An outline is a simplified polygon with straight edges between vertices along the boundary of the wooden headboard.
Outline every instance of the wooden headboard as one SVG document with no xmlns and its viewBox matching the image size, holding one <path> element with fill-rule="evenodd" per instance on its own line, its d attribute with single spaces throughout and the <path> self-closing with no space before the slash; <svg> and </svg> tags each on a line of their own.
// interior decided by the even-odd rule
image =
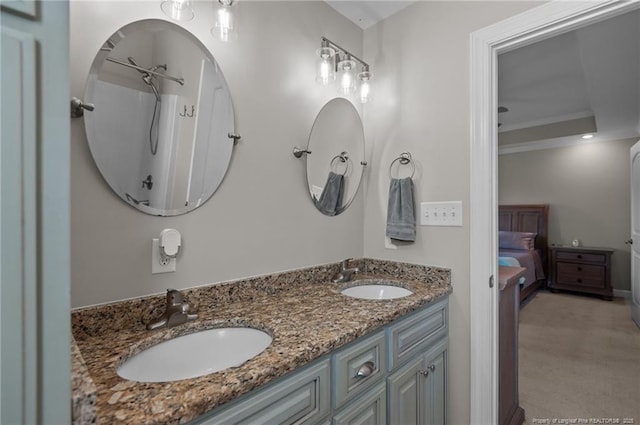
<svg viewBox="0 0 640 425">
<path fill-rule="evenodd" d="M 546 276 L 549 276 L 548 259 L 548 218 L 549 204 L 538 204 L 536 205 L 499 205 L 499 214 L 498 218 L 499 230 L 523 232 L 532 232 L 537 234 L 535 243 L 535 247 L 541 253 L 543 268 Z"/>
</svg>

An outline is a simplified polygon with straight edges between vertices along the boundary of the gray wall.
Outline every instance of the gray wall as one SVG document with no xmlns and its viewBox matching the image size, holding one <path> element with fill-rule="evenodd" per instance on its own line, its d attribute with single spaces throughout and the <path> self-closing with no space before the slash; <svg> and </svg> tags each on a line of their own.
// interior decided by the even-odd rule
<svg viewBox="0 0 640 425">
<path fill-rule="evenodd" d="M 469 35 L 474 31 L 533 7 L 540 3 L 520 2 L 418 2 L 365 31 L 365 59 L 370 61 L 375 77 L 375 98 L 371 109 L 365 109 L 365 130 L 372 158 L 365 203 L 365 256 L 448 267 L 452 269 L 453 293 L 450 299 L 449 405 L 448 422 L 452 424 L 472 423 L 469 417 L 469 373 L 470 351 L 469 316 L 469 213 L 470 162 L 469 95 Z M 414 178 L 416 202 L 459 200 L 463 202 L 463 227 L 418 227 L 416 243 L 389 249 L 385 248 L 386 207 L 389 181 L 388 170 L 390 162 L 403 151 L 411 151 L 417 167 Z"/>
<path fill-rule="evenodd" d="M 315 51 L 320 45 L 320 37 L 324 35 L 360 54 L 362 47 L 362 30 L 322 2 L 241 2 L 240 39 L 228 44 L 217 41 L 209 33 L 213 21 L 212 2 L 194 2 L 196 19 L 182 24 L 211 50 L 224 73 L 234 99 L 237 128 L 242 137 L 235 149 L 229 170 L 220 188 L 205 205 L 186 215 L 168 218 L 145 215 L 127 205 L 111 192 L 95 166 L 88 148 L 82 119 L 71 120 L 71 254 L 72 306 L 78 307 L 162 292 L 171 287 L 179 289 L 341 260 L 345 258 L 363 256 L 362 193 L 346 212 L 331 219 L 318 212 L 310 201 L 305 180 L 304 160 L 296 160 L 291 153 L 293 146 L 305 146 L 316 115 L 327 101 L 336 96 L 334 91 L 315 84 Z M 71 94 L 81 98 L 91 62 L 102 43 L 122 25 L 139 19 L 154 18 L 165 19 L 157 2 L 120 2 L 88 1 L 71 3 Z M 151 275 L 151 240 L 165 228 L 176 228 L 183 234 L 183 247 L 175 273 Z"/>
<path fill-rule="evenodd" d="M 638 139 L 628 139 L 601 143 L 585 144 L 569 147 L 503 155 L 499 156 L 499 203 L 509 204 L 550 203 L 549 243 L 570 245 L 573 239 L 579 239 L 584 246 L 607 247 L 615 250 L 612 259 L 612 284 L 615 289 L 630 290 L 630 248 L 623 242 L 630 237 L 630 190 L 629 149 Z"/>
</svg>

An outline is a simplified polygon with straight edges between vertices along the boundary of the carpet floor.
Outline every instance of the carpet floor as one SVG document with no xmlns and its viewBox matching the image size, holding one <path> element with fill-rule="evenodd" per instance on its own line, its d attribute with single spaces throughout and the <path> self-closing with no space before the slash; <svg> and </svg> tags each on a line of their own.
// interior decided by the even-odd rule
<svg viewBox="0 0 640 425">
<path fill-rule="evenodd" d="M 519 387 L 520 405 L 525 411 L 525 424 L 556 423 L 587 423 L 640 424 L 640 329 L 631 321 L 629 303 L 620 297 L 610 302 L 586 296 L 541 291 L 520 310 L 519 343 Z"/>
</svg>

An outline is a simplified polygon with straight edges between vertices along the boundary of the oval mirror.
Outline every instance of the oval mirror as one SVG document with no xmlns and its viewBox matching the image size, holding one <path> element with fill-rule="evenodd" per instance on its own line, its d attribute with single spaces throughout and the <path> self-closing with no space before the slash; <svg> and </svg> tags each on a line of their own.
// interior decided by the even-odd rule
<svg viewBox="0 0 640 425">
<path fill-rule="evenodd" d="M 358 190 L 366 162 L 364 162 L 364 133 L 362 123 L 359 115 L 352 103 L 343 98 L 335 98 L 328 102 L 321 110 L 316 118 L 311 131 L 307 148 L 306 165 L 308 189 L 315 206 L 323 214 L 331 216 L 340 214 L 351 204 Z"/>
<path fill-rule="evenodd" d="M 85 103 L 93 104 L 95 109 L 84 113 L 87 137 L 91 153 L 100 172 L 113 191 L 128 204 L 147 214 L 165 216 L 183 214 L 204 204 L 214 193 L 222 181 L 229 164 L 233 148 L 234 116 L 231 95 L 220 68 L 206 47 L 193 35 L 178 25 L 163 20 L 143 20 L 126 25 L 113 34 L 101 48 L 91 66 L 84 98 Z"/>
</svg>

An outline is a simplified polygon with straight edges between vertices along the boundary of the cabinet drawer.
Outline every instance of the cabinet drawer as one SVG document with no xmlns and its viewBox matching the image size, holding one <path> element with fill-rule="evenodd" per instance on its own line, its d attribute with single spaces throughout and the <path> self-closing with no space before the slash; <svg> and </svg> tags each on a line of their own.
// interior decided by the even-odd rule
<svg viewBox="0 0 640 425">
<path fill-rule="evenodd" d="M 559 262 L 557 265 L 557 275 L 556 280 L 558 284 L 560 284 L 604 288 L 605 284 L 605 266 L 586 265 L 580 264 Z"/>
<path fill-rule="evenodd" d="M 358 425 L 362 424 L 379 425 L 386 425 L 386 386 L 385 382 L 381 382 L 362 397 L 358 399 L 353 403 L 347 406 L 335 415 L 333 419 L 333 425 Z"/>
<path fill-rule="evenodd" d="M 268 386 L 247 399 L 231 405 L 222 412 L 206 419 L 198 424 L 223 425 L 300 424 L 309 424 L 316 423 L 330 412 L 330 363 L 328 359 L 272 386 Z"/>
<path fill-rule="evenodd" d="M 339 408 L 348 401 L 368 388 L 384 376 L 386 364 L 385 335 L 383 330 L 374 335 L 365 339 L 361 342 L 341 350 L 333 356 L 333 379 L 335 390 L 334 407 Z"/>
<path fill-rule="evenodd" d="M 559 251 L 555 253 L 558 260 L 565 260 L 582 262 L 599 263 L 605 264 L 606 260 L 606 256 L 604 254 L 588 253 L 571 252 L 563 251 Z"/>
<path fill-rule="evenodd" d="M 388 331 L 389 343 L 389 350 L 388 367 L 389 371 L 394 369 L 410 358 L 425 350 L 428 345 L 436 341 L 447 333 L 447 298 L 410 317 L 403 320 L 399 323 L 391 326 Z"/>
</svg>

